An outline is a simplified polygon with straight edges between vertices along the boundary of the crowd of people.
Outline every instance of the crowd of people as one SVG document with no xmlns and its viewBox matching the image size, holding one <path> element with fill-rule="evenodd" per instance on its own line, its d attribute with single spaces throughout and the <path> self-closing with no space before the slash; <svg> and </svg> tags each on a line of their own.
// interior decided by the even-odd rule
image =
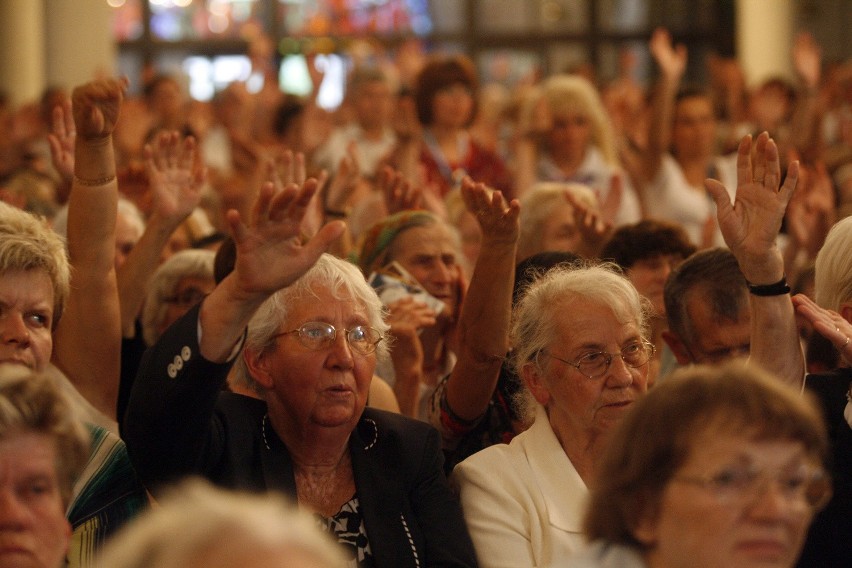
<svg viewBox="0 0 852 568">
<path fill-rule="evenodd" d="M 628 78 L 606 85 L 580 73 L 557 73 L 495 98 L 464 55 L 424 55 L 415 74 L 385 64 L 354 67 L 343 105 L 333 113 L 268 85 L 258 94 L 232 83 L 208 105 L 184 100 L 179 77 L 149 77 L 142 97 L 130 97 L 127 79 L 102 78 L 65 91 L 51 88 L 38 104 L 0 109 L 0 303 L 0 568 L 25 566 L 482 567 L 849 566 L 852 550 L 852 217 L 852 64 L 826 66 L 812 37 L 798 36 L 791 54 L 796 81 L 774 78 L 748 91 L 734 61 L 713 60 L 708 89 L 683 84 L 689 54 L 664 30 L 655 30 L 647 45 L 659 73 L 647 90 Z"/>
</svg>

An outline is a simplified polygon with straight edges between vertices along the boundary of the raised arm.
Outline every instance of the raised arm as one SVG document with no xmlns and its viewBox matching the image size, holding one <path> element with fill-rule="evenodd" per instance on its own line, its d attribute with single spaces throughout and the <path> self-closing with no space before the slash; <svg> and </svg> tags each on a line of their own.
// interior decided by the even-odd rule
<svg viewBox="0 0 852 568">
<path fill-rule="evenodd" d="M 675 99 L 680 82 L 687 65 L 687 51 L 684 45 L 673 46 L 669 31 L 659 28 L 653 32 L 649 45 L 650 51 L 660 71 L 660 76 L 653 95 L 652 104 L 652 114 L 648 138 L 648 148 L 645 153 L 644 166 L 644 178 L 650 181 L 654 178 L 660 167 L 663 154 L 668 151 L 670 145 Z"/>
<path fill-rule="evenodd" d="M 790 164 L 784 184 L 779 188 L 781 174 L 778 150 L 774 141 L 764 132 L 757 139 L 752 160 L 752 137 L 747 135 L 740 143 L 737 160 L 737 187 L 735 203 L 731 203 L 728 192 L 719 181 L 709 179 L 704 183 L 716 202 L 719 225 L 726 243 L 737 259 L 739 266 L 750 285 L 751 327 L 751 348 L 749 360 L 757 363 L 791 385 L 801 387 L 804 374 L 804 362 L 788 287 L 784 288 L 785 280 L 783 256 L 776 242 L 786 207 L 797 185 L 799 170 L 798 161 Z"/>
<path fill-rule="evenodd" d="M 516 199 L 506 205 L 500 191 L 490 193 L 484 185 L 465 178 L 461 188 L 466 207 L 476 218 L 482 230 L 482 245 L 463 304 L 458 324 L 458 360 L 446 384 L 446 403 L 459 418 L 473 421 L 484 413 L 496 387 L 501 365 L 508 348 L 508 339 L 515 260 L 518 235 L 520 207 Z"/>
<path fill-rule="evenodd" d="M 196 143 L 193 137 L 187 137 L 183 141 L 177 132 L 162 132 L 153 143 L 145 146 L 146 169 L 153 201 L 153 209 L 143 234 L 117 272 L 118 286 L 121 309 L 121 324 L 124 337 L 131 337 L 134 331 L 134 323 L 142 306 L 150 279 L 160 260 L 162 251 L 171 235 L 199 204 L 206 171 L 198 162 Z"/>
<path fill-rule="evenodd" d="M 289 184 L 276 192 L 272 182 L 265 183 L 253 208 L 249 224 L 245 224 L 239 213 L 234 210 L 228 212 L 226 218 L 237 248 L 235 268 L 202 303 L 199 318 L 201 332 L 200 349 L 203 356 L 211 362 L 223 362 L 228 359 L 257 308 L 276 291 L 291 284 L 307 271 L 341 234 L 345 228 L 343 222 L 335 221 L 324 226 L 311 238 L 303 243 L 300 238 L 300 223 L 317 188 L 317 181 L 311 177 L 303 185 Z"/>
<path fill-rule="evenodd" d="M 119 379 L 121 324 L 114 261 L 115 226 L 117 211 L 117 185 L 112 136 L 128 81 L 119 79 L 104 79 L 75 88 L 71 98 L 76 139 L 74 149 L 74 172 L 68 212 L 68 249 L 72 272 L 71 291 L 65 313 L 55 332 L 54 363 L 67 375 L 84 397 L 105 415 L 114 419 Z"/>
</svg>

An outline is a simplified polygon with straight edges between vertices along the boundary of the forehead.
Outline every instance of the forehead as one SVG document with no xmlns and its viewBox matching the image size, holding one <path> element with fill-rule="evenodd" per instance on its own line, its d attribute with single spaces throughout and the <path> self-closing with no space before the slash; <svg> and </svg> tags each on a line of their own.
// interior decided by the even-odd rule
<svg viewBox="0 0 852 568">
<path fill-rule="evenodd" d="M 612 308 L 597 301 L 583 299 L 569 304 L 555 307 L 558 311 L 556 322 L 558 341 L 572 348 L 588 345 L 595 345 L 604 346 L 610 343 L 617 343 L 640 336 L 640 332 L 636 322 L 631 320 L 624 322 L 620 321 Z"/>
<path fill-rule="evenodd" d="M 25 270 L 10 270 L 0 274 L 0 299 L 7 302 L 14 298 L 31 304 L 38 303 L 44 303 L 52 306 L 54 301 L 54 292 L 53 283 L 47 271 L 38 268 Z"/>
<path fill-rule="evenodd" d="M 328 286 L 313 286 L 311 293 L 292 298 L 288 302 L 288 309 L 286 323 L 288 328 L 297 326 L 309 321 L 319 321 L 328 323 L 357 321 L 359 323 L 368 323 L 369 319 L 366 306 L 350 294 L 344 286 L 332 291 Z"/>
<path fill-rule="evenodd" d="M 808 455 L 804 444 L 797 440 L 765 438 L 743 432 L 739 425 L 717 420 L 715 424 L 701 430 L 688 441 L 688 450 L 684 466 L 697 466 L 708 471 L 711 467 L 738 462 L 759 465 L 769 465 L 781 467 L 804 458 Z"/>
<path fill-rule="evenodd" d="M 0 439 L 0 478 L 4 482 L 16 477 L 36 474 L 43 475 L 56 476 L 57 454 L 56 444 L 53 438 L 45 434 L 29 431 L 31 432 L 19 432 L 13 435 Z"/>
<path fill-rule="evenodd" d="M 700 117 L 713 117 L 713 110 L 711 101 L 707 97 L 701 96 L 689 96 L 677 102 L 675 109 L 675 120 Z"/>
<path fill-rule="evenodd" d="M 456 241 L 448 228 L 439 223 L 407 229 L 397 236 L 392 245 L 391 254 L 392 259 L 402 259 L 417 256 L 431 256 L 449 254 L 456 254 L 457 250 Z"/>
</svg>

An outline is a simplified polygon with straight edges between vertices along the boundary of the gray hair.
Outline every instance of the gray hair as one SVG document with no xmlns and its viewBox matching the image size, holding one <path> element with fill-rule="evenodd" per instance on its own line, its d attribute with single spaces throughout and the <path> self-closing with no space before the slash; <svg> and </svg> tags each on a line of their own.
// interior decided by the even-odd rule
<svg viewBox="0 0 852 568">
<path fill-rule="evenodd" d="M 830 230 L 821 249 L 816 257 L 815 266 L 815 300 L 817 304 L 824 308 L 838 311 L 843 303 L 852 299 L 852 242 L 852 217 L 846 217 L 835 224 Z"/>
<path fill-rule="evenodd" d="M 95 565 L 104 568 L 181 568 L 235 546 L 268 554 L 287 554 L 294 567 L 342 568 L 346 566 L 342 553 L 327 533 L 318 528 L 312 516 L 300 510 L 281 494 L 254 495 L 218 489 L 197 477 L 175 486 L 160 503 L 124 528 L 105 546 Z M 245 565 L 237 562 L 233 567 Z"/>
<path fill-rule="evenodd" d="M 159 337 L 160 333 L 159 328 L 165 319 L 168 308 L 166 300 L 174 294 L 177 287 L 184 278 L 207 278 L 213 281 L 215 252 L 201 249 L 187 249 L 176 253 L 158 267 L 149 284 L 142 316 L 143 336 L 146 344 L 153 345 Z"/>
<path fill-rule="evenodd" d="M 312 268 L 291 285 L 278 291 L 261 305 L 249 324 L 244 347 L 261 354 L 274 346 L 274 337 L 288 317 L 288 308 L 305 299 L 317 298 L 316 289 L 325 287 L 340 301 L 354 301 L 365 308 L 370 326 L 378 330 L 385 337 L 390 326 L 384 322 L 384 307 L 376 293 L 367 282 L 357 266 L 351 263 L 328 254 L 323 254 Z M 235 366 L 236 378 L 243 383 L 258 392 L 262 391 L 251 375 L 244 357 L 239 357 Z M 379 343 L 377 350 L 377 357 L 381 362 L 390 359 L 387 338 Z"/>
<path fill-rule="evenodd" d="M 542 226 L 553 211 L 555 206 L 569 204 L 565 197 L 566 191 L 572 193 L 575 199 L 593 209 L 598 209 L 598 201 L 592 189 L 584 184 L 572 182 L 541 182 L 533 185 L 530 189 L 521 199 L 520 229 L 518 243 L 518 259 L 522 260 L 539 252 L 545 252 L 542 248 Z"/>
<path fill-rule="evenodd" d="M 609 307 L 620 322 L 634 322 L 642 336 L 647 338 L 649 331 L 648 320 L 651 308 L 649 301 L 641 296 L 616 264 L 609 262 L 581 261 L 570 265 L 554 267 L 532 282 L 524 293 L 513 312 L 510 337 L 513 348 L 513 364 L 519 377 L 523 376 L 523 368 L 529 364 L 539 365 L 536 355 L 548 346 L 556 334 L 561 314 L 570 313 L 582 302 L 591 302 Z M 515 402 L 520 414 L 530 420 L 535 403 L 527 389 L 521 389 Z"/>
</svg>

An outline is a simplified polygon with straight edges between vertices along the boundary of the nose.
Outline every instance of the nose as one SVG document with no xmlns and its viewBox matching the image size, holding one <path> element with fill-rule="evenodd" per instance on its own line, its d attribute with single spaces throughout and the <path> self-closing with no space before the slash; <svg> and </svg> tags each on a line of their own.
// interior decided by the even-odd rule
<svg viewBox="0 0 852 568">
<path fill-rule="evenodd" d="M 327 360 L 327 364 L 331 367 L 337 369 L 351 369 L 354 365 L 354 354 L 346 336 L 345 330 L 338 330 L 331 346 Z"/>
<path fill-rule="evenodd" d="M 633 369 L 627 366 L 620 354 L 612 355 L 612 359 L 607 374 L 607 384 L 612 387 L 623 388 L 631 385 L 633 381 Z"/>
<path fill-rule="evenodd" d="M 18 313 L 8 313 L 0 317 L 0 337 L 3 343 L 15 343 L 23 345 L 28 345 L 30 340 L 30 334 L 22 315 Z"/>
<path fill-rule="evenodd" d="M 453 270 L 445 261 L 440 261 L 436 263 L 436 267 L 433 273 L 433 280 L 437 283 L 446 284 L 452 281 L 453 274 Z"/>
</svg>

